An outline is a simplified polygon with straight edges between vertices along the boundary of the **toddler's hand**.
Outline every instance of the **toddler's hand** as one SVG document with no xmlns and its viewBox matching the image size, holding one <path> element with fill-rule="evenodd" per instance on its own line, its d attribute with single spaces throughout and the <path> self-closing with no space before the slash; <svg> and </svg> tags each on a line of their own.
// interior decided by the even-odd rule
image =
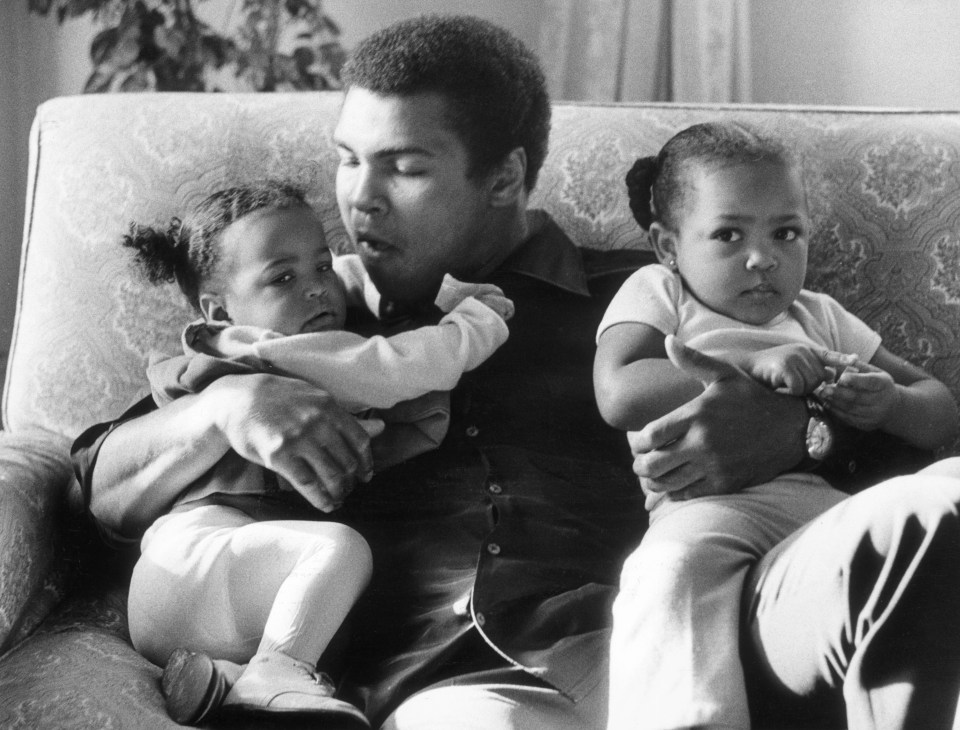
<svg viewBox="0 0 960 730">
<path fill-rule="evenodd" d="M 514 306 L 511 300 L 507 298 L 499 287 L 491 284 L 462 282 L 447 274 L 444 278 L 434 303 L 443 311 L 448 313 L 467 298 L 472 297 L 494 310 L 503 320 L 508 320 L 513 316 Z"/>
<path fill-rule="evenodd" d="M 818 396 L 831 413 L 843 422 L 856 428 L 868 431 L 882 428 L 899 404 L 900 398 L 899 391 L 894 380 L 890 374 L 869 364 L 859 364 L 845 369 L 835 383 L 827 383 L 818 392 Z"/>
<path fill-rule="evenodd" d="M 512 300 L 508 299 L 501 291 L 481 292 L 475 295 L 475 298 L 496 312 L 503 320 L 508 321 L 513 315 L 515 310 Z"/>
<path fill-rule="evenodd" d="M 768 385 L 779 392 L 797 396 L 811 393 L 824 381 L 832 378 L 837 370 L 855 364 L 857 360 L 856 356 L 816 349 L 810 346 L 801 344 L 788 344 L 767 349 L 746 356 L 742 363 L 745 370 L 754 378 Z"/>
</svg>

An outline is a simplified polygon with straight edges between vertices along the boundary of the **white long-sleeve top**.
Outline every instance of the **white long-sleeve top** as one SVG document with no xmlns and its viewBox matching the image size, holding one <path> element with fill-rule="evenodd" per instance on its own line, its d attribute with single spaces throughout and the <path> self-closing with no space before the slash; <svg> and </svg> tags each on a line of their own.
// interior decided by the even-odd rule
<svg viewBox="0 0 960 730">
<path fill-rule="evenodd" d="M 452 389 L 463 373 L 476 368 L 507 340 L 509 331 L 502 315 L 470 294 L 492 294 L 504 316 L 512 314 L 512 304 L 490 285 L 465 284 L 446 276 L 435 302 L 446 313 L 439 323 L 390 336 L 365 337 L 343 330 L 287 336 L 257 327 L 195 321 L 186 327 L 182 336 L 184 354 L 152 363 L 147 371 L 154 399 L 160 406 L 186 394 L 199 392 L 214 380 L 228 374 L 271 372 L 305 380 L 328 392 L 344 408 L 358 415 L 377 408 L 376 416 L 393 425 L 374 442 L 375 462 L 382 469 L 440 445 L 450 418 L 445 391 Z M 261 467 L 237 464 L 237 455 L 228 455 L 221 465 L 191 487 L 178 501 L 182 504 L 220 493 L 257 493 L 265 488 Z M 334 262 L 346 290 L 348 304 L 376 308 L 380 298 L 356 257 Z"/>
<path fill-rule="evenodd" d="M 472 296 L 460 299 L 436 326 L 427 326 L 390 336 L 365 337 L 345 330 L 292 335 L 284 335 L 258 327 L 196 321 L 185 329 L 182 339 L 184 354 L 154 364 L 147 370 L 155 400 L 161 405 L 187 393 L 197 392 L 223 373 L 209 358 L 247 365 L 259 372 L 273 372 L 305 380 L 328 392 L 343 407 L 352 412 L 375 408 L 389 408 L 401 401 L 413 399 L 431 391 L 453 389 L 463 373 L 476 368 L 507 340 L 509 330 L 501 315 Z M 436 300 L 441 309 L 458 297 L 459 283 L 448 276 Z"/>
</svg>

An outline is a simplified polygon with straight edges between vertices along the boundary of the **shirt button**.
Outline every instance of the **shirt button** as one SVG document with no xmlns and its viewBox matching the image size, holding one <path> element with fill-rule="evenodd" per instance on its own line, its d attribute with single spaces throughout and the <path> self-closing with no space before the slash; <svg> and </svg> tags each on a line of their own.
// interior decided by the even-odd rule
<svg viewBox="0 0 960 730">
<path fill-rule="evenodd" d="M 489 543 L 486 548 L 489 554 L 494 555 L 499 555 L 501 552 L 501 547 L 496 543 Z"/>
<path fill-rule="evenodd" d="M 503 490 L 499 484 L 493 483 L 488 486 L 489 492 L 493 494 L 501 494 Z"/>
<path fill-rule="evenodd" d="M 475 620 L 477 625 L 481 627 L 485 625 L 485 617 L 483 613 L 477 612 L 475 616 Z"/>
<path fill-rule="evenodd" d="M 387 317 L 391 317 L 395 316 L 398 310 L 398 307 L 396 303 L 392 301 L 385 301 L 382 306 L 382 314 Z"/>
<path fill-rule="evenodd" d="M 479 429 L 475 426 L 471 425 L 464 430 L 467 436 L 472 438 L 477 436 L 479 433 Z"/>
</svg>

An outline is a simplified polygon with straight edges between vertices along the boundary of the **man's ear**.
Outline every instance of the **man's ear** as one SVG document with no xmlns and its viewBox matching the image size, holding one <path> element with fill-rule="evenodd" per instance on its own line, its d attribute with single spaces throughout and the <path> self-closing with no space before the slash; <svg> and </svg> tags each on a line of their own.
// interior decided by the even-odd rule
<svg viewBox="0 0 960 730">
<path fill-rule="evenodd" d="M 671 231 L 658 222 L 653 222 L 649 229 L 649 236 L 653 249 L 657 256 L 659 262 L 676 271 L 677 246 L 676 248 L 676 235 Z"/>
<path fill-rule="evenodd" d="M 521 147 L 517 147 L 510 152 L 493 172 L 491 177 L 490 200 L 492 206 L 499 207 L 514 204 L 526 194 L 525 181 L 527 166 L 527 158 L 525 150 Z"/>
<path fill-rule="evenodd" d="M 201 312 L 204 318 L 208 322 L 226 322 L 230 323 L 232 321 L 225 307 L 221 298 L 218 294 L 210 292 L 204 292 L 199 295 L 199 303 Z"/>
</svg>

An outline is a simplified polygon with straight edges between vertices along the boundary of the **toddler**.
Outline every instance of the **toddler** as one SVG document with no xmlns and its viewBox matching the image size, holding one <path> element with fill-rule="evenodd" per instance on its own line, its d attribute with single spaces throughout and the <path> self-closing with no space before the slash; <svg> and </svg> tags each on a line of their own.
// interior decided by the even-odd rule
<svg viewBox="0 0 960 730">
<path fill-rule="evenodd" d="M 377 312 L 378 296 L 355 255 L 332 257 L 319 220 L 299 189 L 283 183 L 269 182 L 219 191 L 203 201 L 185 222 L 175 218 L 166 232 L 134 224 L 124 241 L 151 282 L 175 281 L 202 317 L 183 331 L 184 355 L 153 363 L 147 371 L 158 405 L 199 390 L 223 375 L 264 372 L 303 379 L 326 391 L 344 408 L 366 418 L 377 470 L 436 447 L 445 435 L 449 413 L 446 395 L 464 371 L 477 367 L 506 340 L 512 305 L 496 287 L 444 280 L 435 304 L 446 313 L 438 324 L 391 336 L 366 338 L 343 330 L 348 306 L 365 304 Z M 181 494 L 169 513 L 157 520 L 144 535 L 129 594 L 129 627 L 134 646 L 151 661 L 167 664 L 161 681 L 169 713 L 179 723 L 197 724 L 217 712 L 314 716 L 339 726 L 368 726 L 360 710 L 336 698 L 331 680 L 316 670 L 317 661 L 369 580 L 372 560 L 365 540 L 348 526 L 331 521 L 277 475 L 229 451 L 218 464 Z"/>
<path fill-rule="evenodd" d="M 879 335 L 828 296 L 803 289 L 810 223 L 800 170 L 784 146 L 737 124 L 700 124 L 676 134 L 656 156 L 637 160 L 627 177 L 631 208 L 638 223 L 647 230 L 660 263 L 635 271 L 613 299 L 599 327 L 594 386 L 603 418 L 618 428 L 635 431 L 700 394 L 705 386 L 672 365 L 667 353 L 677 341 L 735 365 L 778 391 L 807 398 L 808 408 L 864 430 L 880 429 L 930 451 L 952 440 L 958 413 L 945 385 L 883 348 Z M 776 543 L 847 496 L 810 473 L 792 473 L 734 494 L 683 500 L 645 488 L 651 524 L 639 547 L 626 561 L 615 606 L 611 654 L 611 728 L 750 727 L 746 695 L 738 651 L 741 591 L 747 570 Z"/>
</svg>

